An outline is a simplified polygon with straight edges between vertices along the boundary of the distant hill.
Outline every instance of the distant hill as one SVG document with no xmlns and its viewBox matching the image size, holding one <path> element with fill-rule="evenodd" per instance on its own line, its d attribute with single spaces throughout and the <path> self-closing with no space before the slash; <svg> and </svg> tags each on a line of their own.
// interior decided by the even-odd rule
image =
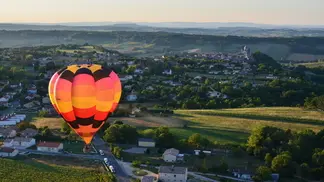
<svg viewBox="0 0 324 182">
<path fill-rule="evenodd" d="M 281 26 L 276 26 L 256 24 L 242 23 L 114 23 L 116 24 L 110 23 L 106 24 L 102 23 L 80 23 L 76 24 L 72 23 L 65 23 L 61 24 L 0 24 L 0 30 L 8 30 L 12 31 L 23 30 L 59 30 L 82 31 L 128 31 L 151 32 L 158 32 L 181 33 L 189 34 L 210 35 L 216 35 L 225 36 L 229 35 L 234 36 L 265 37 L 285 37 L 308 36 L 313 37 L 324 36 L 324 27 L 319 26 L 315 28 L 298 26 L 297 27 Z"/>
<path fill-rule="evenodd" d="M 258 51 L 262 52 L 270 56 L 277 61 L 289 63 L 291 61 L 300 62 L 315 61 L 319 59 L 324 59 L 324 37 L 265 37 L 225 36 L 191 34 L 178 32 L 169 32 L 156 30 L 149 32 L 142 31 L 142 29 L 147 29 L 147 27 L 127 24 L 97 27 L 75 27 L 55 25 L 48 26 L 42 25 L 38 26 L 32 25 L 1 24 L 0 27 L 16 30 L 0 30 L 0 48 L 11 47 L 23 47 L 68 44 L 83 44 L 87 43 L 95 45 L 101 45 L 106 48 L 118 51 L 124 54 L 130 54 L 134 56 L 144 57 L 149 56 L 159 56 L 167 54 L 172 55 L 192 50 L 196 50 L 203 53 L 220 52 L 234 53 L 240 51 L 244 45 L 249 47 L 252 53 Z M 110 31 L 94 31 L 100 28 L 104 30 L 110 29 Z M 233 32 L 243 32 L 238 29 L 233 28 Z M 198 29 L 190 29 L 190 31 L 201 31 Z M 245 32 L 251 32 L 251 27 Z M 42 29 L 40 30 L 31 30 L 34 28 Z M 219 29 L 225 33 L 226 29 Z M 93 30 L 81 30 L 90 28 Z M 43 27 L 48 28 L 45 32 Z M 32 29 L 30 30 L 21 30 L 23 29 Z"/>
</svg>

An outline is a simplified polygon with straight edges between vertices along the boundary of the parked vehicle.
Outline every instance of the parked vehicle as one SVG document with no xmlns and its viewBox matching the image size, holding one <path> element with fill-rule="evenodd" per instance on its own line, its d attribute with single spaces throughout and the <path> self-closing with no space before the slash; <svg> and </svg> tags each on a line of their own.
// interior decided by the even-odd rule
<svg viewBox="0 0 324 182">
<path fill-rule="evenodd" d="M 112 173 L 115 173 L 114 167 L 111 165 L 110 164 L 109 168 Z"/>
<path fill-rule="evenodd" d="M 101 150 L 99 150 L 100 155 L 102 155 L 103 157 L 104 153 L 102 150 Z"/>
</svg>

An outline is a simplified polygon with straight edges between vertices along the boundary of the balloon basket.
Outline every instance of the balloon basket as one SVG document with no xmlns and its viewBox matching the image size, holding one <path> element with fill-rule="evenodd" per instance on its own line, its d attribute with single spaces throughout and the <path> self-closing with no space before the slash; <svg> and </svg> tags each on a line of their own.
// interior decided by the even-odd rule
<svg viewBox="0 0 324 182">
<path fill-rule="evenodd" d="M 84 154 L 85 153 L 89 153 L 91 149 L 90 143 L 88 146 L 86 143 L 83 149 Z"/>
</svg>

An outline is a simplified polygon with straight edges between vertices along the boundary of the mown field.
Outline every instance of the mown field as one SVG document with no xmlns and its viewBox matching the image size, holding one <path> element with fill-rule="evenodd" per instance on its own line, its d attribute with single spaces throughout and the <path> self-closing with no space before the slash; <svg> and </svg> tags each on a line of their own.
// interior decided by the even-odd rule
<svg viewBox="0 0 324 182">
<path fill-rule="evenodd" d="M 124 121 L 123 123 L 132 125 L 136 127 L 140 130 L 162 126 L 168 126 L 173 133 L 179 138 L 186 138 L 195 133 L 199 133 L 216 142 L 225 143 L 234 143 L 236 144 L 245 143 L 252 129 L 257 126 L 262 125 L 274 126 L 284 129 L 290 129 L 294 131 L 299 131 L 305 129 L 311 129 L 317 132 L 322 129 L 324 129 L 324 112 L 308 110 L 295 107 L 264 107 L 260 108 L 247 108 L 231 109 L 209 110 L 175 110 L 174 116 L 164 117 L 156 115 L 132 118 L 126 117 L 112 117 L 107 120 L 112 123 L 116 120 Z M 37 127 L 41 127 L 48 126 L 52 129 L 59 129 L 61 125 L 62 119 L 58 118 L 35 118 L 33 122 Z"/>
<path fill-rule="evenodd" d="M 317 132 L 318 131 L 324 128 L 324 112 L 305 110 L 301 108 L 285 107 L 266 107 L 262 108 L 247 108 L 233 109 L 211 110 L 175 110 L 176 116 L 174 117 L 189 121 L 187 127 L 188 128 L 172 128 L 172 130 L 178 137 L 187 137 L 194 133 L 200 133 L 205 136 L 214 141 L 220 142 L 237 143 L 241 143 L 246 141 L 252 129 L 259 125 L 264 125 L 273 126 L 285 129 L 290 129 L 295 131 L 299 131 L 305 129 L 311 129 Z"/>
<path fill-rule="evenodd" d="M 99 181 L 106 182 L 110 181 L 107 173 L 104 173 L 99 164 L 95 164 L 88 161 L 88 164 L 77 159 L 72 163 L 68 163 L 69 159 L 59 159 L 51 157 L 35 157 L 32 156 L 25 159 L 20 158 L 15 160 L 9 159 L 0 159 L 0 166 L 2 166 L 0 169 L 0 181 L 5 182 L 10 182 L 14 181 L 21 182 L 50 182 L 54 181 L 75 182 L 79 181 L 88 182 Z"/>
</svg>

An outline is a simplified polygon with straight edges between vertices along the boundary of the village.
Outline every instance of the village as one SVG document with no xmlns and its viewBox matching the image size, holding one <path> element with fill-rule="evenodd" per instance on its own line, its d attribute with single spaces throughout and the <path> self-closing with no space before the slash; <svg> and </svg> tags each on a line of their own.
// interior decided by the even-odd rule
<svg viewBox="0 0 324 182">
<path fill-rule="evenodd" d="M 56 153 L 60 155 L 82 155 L 82 146 L 77 153 L 68 147 L 74 139 L 65 138 L 63 142 L 55 142 L 46 139 L 56 135 L 57 131 L 49 131 L 47 127 L 37 128 L 27 123 L 35 117 L 58 117 L 50 102 L 47 92 L 48 82 L 51 77 L 59 68 L 73 64 L 92 63 L 98 63 L 113 68 L 118 74 L 122 83 L 123 93 L 118 111 L 112 115 L 118 117 L 138 117 L 146 111 L 154 108 L 162 109 L 160 115 L 170 109 L 180 107 L 187 108 L 196 107 L 187 103 L 192 98 L 188 92 L 188 84 L 192 92 L 196 92 L 202 87 L 200 98 L 207 100 L 231 100 L 231 90 L 243 87 L 249 82 L 253 89 L 264 85 L 268 82 L 279 78 L 286 80 L 295 78 L 287 77 L 281 72 L 271 70 L 267 71 L 258 68 L 250 52 L 249 48 L 245 46 L 236 53 L 212 53 L 208 54 L 192 53 L 184 53 L 175 57 L 167 56 L 137 59 L 122 55 L 117 52 L 105 51 L 96 51 L 94 47 L 86 45 L 71 50 L 60 48 L 51 56 L 40 57 L 27 53 L 21 60 L 25 65 L 20 76 L 17 74 L 19 65 L 15 65 L 17 70 L 8 70 L 12 79 L 7 75 L 2 75 L 0 102 L 1 111 L 0 126 L 0 136 L 2 145 L 0 149 L 0 157 L 14 157 L 18 155 L 27 155 L 31 153 L 44 155 Z M 112 152 L 104 152 L 104 156 L 90 156 L 96 159 L 105 159 L 105 165 L 116 167 L 110 172 L 116 172 L 121 178 L 126 176 L 139 177 L 133 173 L 137 166 L 145 169 L 137 171 L 150 175 L 143 176 L 142 182 L 163 181 L 174 181 L 178 182 L 203 180 L 210 181 L 216 181 L 217 176 L 212 174 L 207 177 L 198 172 L 188 170 L 186 156 L 195 156 L 194 159 L 203 156 L 213 156 L 219 154 L 226 156 L 232 151 L 222 149 L 204 150 L 200 149 L 192 150 L 188 153 L 181 153 L 177 148 L 165 148 L 164 152 L 157 152 L 156 143 L 152 138 L 138 138 L 137 146 L 131 145 L 122 148 L 123 153 L 128 153 L 124 156 L 115 158 L 112 149 L 103 148 Z M 149 158 L 158 156 L 158 167 L 150 164 L 140 164 L 126 158 L 133 155 L 144 157 L 142 161 L 149 160 L 144 156 L 150 154 Z M 231 175 L 224 178 L 237 178 L 243 180 L 251 180 L 253 174 L 247 172 L 243 169 L 232 171 L 226 171 Z M 14 51 L 5 50 L 1 55 L 4 61 L 4 65 L 8 64 L 8 60 L 14 59 Z M 102 146 L 93 144 L 92 154 L 99 154 Z M 273 173 L 273 181 L 277 181 L 279 176 Z M 94 140 L 103 140 L 98 137 Z M 39 50 L 33 52 L 39 54 Z"/>
</svg>

